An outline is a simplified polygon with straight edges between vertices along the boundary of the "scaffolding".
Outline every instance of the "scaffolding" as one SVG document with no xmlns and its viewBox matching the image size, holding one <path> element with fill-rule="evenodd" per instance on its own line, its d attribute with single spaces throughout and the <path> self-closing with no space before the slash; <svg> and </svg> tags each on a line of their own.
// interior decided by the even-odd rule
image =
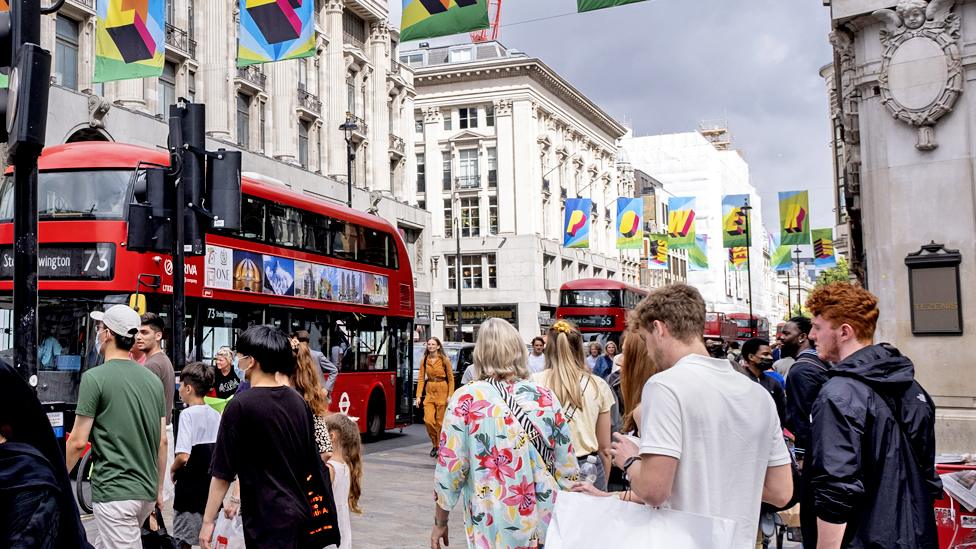
<svg viewBox="0 0 976 549">
<path fill-rule="evenodd" d="M 732 136 L 728 128 L 727 120 L 723 119 L 719 120 L 712 120 L 700 121 L 698 129 L 699 133 L 709 141 L 717 150 L 721 151 L 732 150 Z"/>
</svg>

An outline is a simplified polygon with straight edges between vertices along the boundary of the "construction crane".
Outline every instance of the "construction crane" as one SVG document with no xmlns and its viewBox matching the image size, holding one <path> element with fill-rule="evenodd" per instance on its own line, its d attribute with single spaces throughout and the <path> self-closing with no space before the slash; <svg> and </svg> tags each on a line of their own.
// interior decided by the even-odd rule
<svg viewBox="0 0 976 549">
<path fill-rule="evenodd" d="M 488 28 L 469 33 L 472 43 L 479 43 L 491 41 L 495 41 L 499 38 L 500 24 L 501 20 L 500 16 L 502 0 L 488 0 L 488 9 L 490 20 Z"/>
</svg>

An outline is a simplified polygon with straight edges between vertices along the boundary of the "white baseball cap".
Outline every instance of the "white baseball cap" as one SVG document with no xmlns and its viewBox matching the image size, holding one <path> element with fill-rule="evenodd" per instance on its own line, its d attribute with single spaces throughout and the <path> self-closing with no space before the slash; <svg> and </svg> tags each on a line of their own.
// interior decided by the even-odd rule
<svg viewBox="0 0 976 549">
<path fill-rule="evenodd" d="M 105 311 L 94 311 L 89 314 L 91 318 L 104 324 L 106 328 L 119 335 L 131 337 L 137 333 L 142 323 L 140 315 L 133 309 L 125 305 L 114 305 Z"/>
</svg>

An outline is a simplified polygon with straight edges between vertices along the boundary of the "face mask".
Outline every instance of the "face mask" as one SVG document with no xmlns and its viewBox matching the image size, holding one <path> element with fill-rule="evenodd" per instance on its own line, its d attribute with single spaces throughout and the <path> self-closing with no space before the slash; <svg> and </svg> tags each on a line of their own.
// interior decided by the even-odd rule
<svg viewBox="0 0 976 549">
<path fill-rule="evenodd" d="M 100 331 L 95 333 L 95 340 L 94 344 L 95 348 L 97 354 L 102 354 L 102 346 L 101 335 L 102 331 Z"/>
<path fill-rule="evenodd" d="M 769 359 L 763 359 L 759 361 L 758 367 L 761 371 L 765 371 L 771 369 L 773 365 L 773 361 L 770 357 Z"/>
</svg>

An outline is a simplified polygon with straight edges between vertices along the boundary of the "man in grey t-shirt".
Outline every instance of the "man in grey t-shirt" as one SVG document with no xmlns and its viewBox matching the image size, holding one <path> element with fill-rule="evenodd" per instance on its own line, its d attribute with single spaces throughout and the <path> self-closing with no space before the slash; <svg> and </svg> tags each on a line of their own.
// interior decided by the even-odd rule
<svg viewBox="0 0 976 549">
<path fill-rule="evenodd" d="M 176 385 L 174 369 L 170 360 L 161 348 L 164 326 L 163 320 L 157 313 L 147 313 L 141 316 L 141 325 L 137 334 L 135 347 L 147 356 L 144 366 L 161 380 L 163 387 L 163 394 L 165 405 L 165 409 L 167 449 L 166 470 L 170 469 L 174 460 L 174 440 L 172 423 Z M 164 500 L 170 500 L 174 494 L 174 485 L 170 475 L 165 475 L 163 492 Z"/>
</svg>

